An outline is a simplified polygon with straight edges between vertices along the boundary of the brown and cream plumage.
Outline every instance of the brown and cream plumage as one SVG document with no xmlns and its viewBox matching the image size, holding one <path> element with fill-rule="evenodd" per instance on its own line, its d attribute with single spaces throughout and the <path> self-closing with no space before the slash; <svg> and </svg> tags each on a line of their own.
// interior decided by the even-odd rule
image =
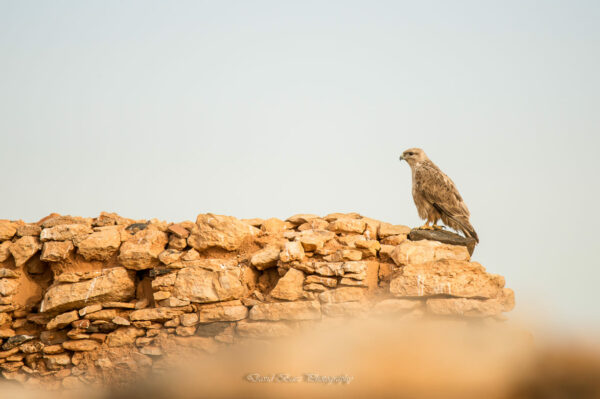
<svg viewBox="0 0 600 399">
<path fill-rule="evenodd" d="M 412 148 L 403 152 L 399 159 L 407 161 L 412 171 L 412 194 L 420 217 L 428 222 L 421 228 L 432 229 L 438 229 L 437 222 L 440 218 L 445 225 L 457 231 L 461 231 L 467 237 L 472 237 L 479 243 L 477 234 L 469 221 L 470 213 L 459 192 L 451 179 L 445 174 L 430 160 L 422 149 Z M 429 223 L 434 224 L 429 227 Z"/>
</svg>

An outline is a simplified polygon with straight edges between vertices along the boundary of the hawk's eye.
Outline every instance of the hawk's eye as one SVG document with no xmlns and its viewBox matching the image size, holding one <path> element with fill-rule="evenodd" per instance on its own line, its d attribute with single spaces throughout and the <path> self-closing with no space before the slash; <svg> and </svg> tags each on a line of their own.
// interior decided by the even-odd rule
<svg viewBox="0 0 600 399">
<path fill-rule="evenodd" d="M 414 154 L 411 152 L 407 152 L 407 155 L 411 156 Z"/>
</svg>

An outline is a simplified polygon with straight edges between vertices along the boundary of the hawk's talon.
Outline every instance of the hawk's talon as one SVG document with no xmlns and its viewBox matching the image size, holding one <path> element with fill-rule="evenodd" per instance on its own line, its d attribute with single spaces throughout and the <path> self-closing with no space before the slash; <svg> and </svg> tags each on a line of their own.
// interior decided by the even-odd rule
<svg viewBox="0 0 600 399">
<path fill-rule="evenodd" d="M 420 230 L 434 230 L 434 227 L 431 226 L 427 224 L 424 225 L 418 228 Z"/>
<path fill-rule="evenodd" d="M 444 230 L 445 228 L 444 226 L 434 225 L 432 226 L 433 230 Z"/>
</svg>

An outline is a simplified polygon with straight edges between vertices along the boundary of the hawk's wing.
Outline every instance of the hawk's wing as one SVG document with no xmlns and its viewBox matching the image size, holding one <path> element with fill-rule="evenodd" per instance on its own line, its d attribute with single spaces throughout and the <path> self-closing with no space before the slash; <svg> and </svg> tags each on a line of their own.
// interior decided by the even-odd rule
<svg viewBox="0 0 600 399">
<path fill-rule="evenodd" d="M 452 180 L 441 171 L 438 167 L 431 163 L 425 162 L 420 165 L 415 171 L 415 187 L 426 201 L 427 201 L 441 213 L 443 222 L 456 230 L 460 230 L 468 236 L 476 238 L 478 241 L 477 235 L 469 222 L 470 213 L 467 207 Z"/>
</svg>

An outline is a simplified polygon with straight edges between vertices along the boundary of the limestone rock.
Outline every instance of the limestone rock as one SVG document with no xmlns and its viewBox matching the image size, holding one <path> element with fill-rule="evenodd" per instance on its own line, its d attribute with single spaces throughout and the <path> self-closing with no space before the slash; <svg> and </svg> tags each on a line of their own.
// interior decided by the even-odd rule
<svg viewBox="0 0 600 399">
<path fill-rule="evenodd" d="M 407 236 L 411 231 L 410 227 L 402 225 L 394 225 L 387 223 L 381 223 L 378 230 L 378 237 L 381 239 L 391 236 L 402 235 Z"/>
<path fill-rule="evenodd" d="M 88 304 L 93 304 L 108 301 L 126 301 L 134 297 L 135 291 L 135 282 L 132 274 L 122 267 L 117 267 L 103 270 L 101 275 L 92 279 L 77 282 L 70 284 L 53 284 L 46 292 L 43 300 L 40 306 L 40 311 L 45 312 L 59 312 L 74 309 L 78 309 Z"/>
<path fill-rule="evenodd" d="M 319 300 L 324 303 L 338 303 L 347 302 L 360 301 L 364 300 L 365 296 L 365 289 L 360 287 L 340 287 L 333 290 L 327 291 L 319 294 Z"/>
<path fill-rule="evenodd" d="M 328 230 L 338 233 L 355 233 L 362 234 L 365 230 L 366 226 L 366 222 L 361 219 L 356 219 L 345 217 L 334 220 L 328 225 Z"/>
<path fill-rule="evenodd" d="M 390 294 L 399 297 L 419 297 L 444 294 L 459 297 L 494 298 L 501 294 L 504 286 L 504 278 L 498 275 L 488 274 L 480 264 L 474 262 L 458 261 L 440 261 L 427 263 L 406 265 L 392 277 L 390 284 Z"/>
<path fill-rule="evenodd" d="M 231 216 L 208 214 L 199 214 L 196 221 L 197 228 L 193 230 L 188 238 L 188 245 L 199 251 L 203 251 L 211 247 L 216 247 L 231 251 L 238 249 L 242 242 L 246 237 L 258 234 L 259 230 Z"/>
<path fill-rule="evenodd" d="M 134 344 L 137 337 L 141 337 L 145 334 L 144 330 L 133 327 L 121 327 L 108 334 L 106 338 L 106 344 L 110 347 L 118 347 L 126 345 L 130 345 Z"/>
<path fill-rule="evenodd" d="M 264 303 L 253 306 L 249 313 L 249 318 L 253 320 L 303 320 L 320 319 L 321 317 L 320 305 L 318 301 L 298 301 L 296 302 Z"/>
<path fill-rule="evenodd" d="M 179 224 L 173 224 L 169 226 L 167 230 L 171 233 L 175 235 L 176 237 L 186 239 L 190 234 L 189 230 L 184 227 L 183 225 Z"/>
<path fill-rule="evenodd" d="M 40 258 L 42 261 L 49 262 L 59 262 L 67 259 L 74 248 L 74 246 L 71 240 L 66 241 L 50 241 L 44 242 L 42 252 Z"/>
<path fill-rule="evenodd" d="M 60 215 L 55 213 L 46 217 L 40 221 L 42 229 L 49 228 L 61 225 L 81 224 L 85 225 L 90 226 L 92 222 L 92 218 L 85 218 L 76 216 L 64 215 Z"/>
<path fill-rule="evenodd" d="M 326 230 L 305 230 L 296 238 L 302 244 L 304 251 L 311 252 L 316 251 L 322 249 L 325 243 L 335 237 L 335 235 L 333 232 Z"/>
<path fill-rule="evenodd" d="M 95 232 L 87 236 L 82 240 L 76 240 L 76 244 L 78 248 L 78 253 L 82 255 L 87 260 L 107 260 L 117 252 L 121 243 L 121 236 L 119 230 L 112 228 L 107 228 L 103 230 Z"/>
<path fill-rule="evenodd" d="M 163 251 L 168 241 L 167 233 L 149 228 L 147 228 L 137 232 L 132 238 L 122 244 L 120 250 L 118 258 L 121 264 L 130 269 L 138 270 L 149 269 L 159 264 L 158 258 L 159 254 Z"/>
<path fill-rule="evenodd" d="M 166 265 L 168 265 L 177 261 L 182 257 L 183 253 L 181 251 L 174 249 L 170 248 L 161 252 L 158 257 L 159 260 Z"/>
<path fill-rule="evenodd" d="M 454 316 L 479 317 L 486 317 L 498 315 L 503 312 L 511 310 L 514 305 L 514 296 L 507 298 L 482 299 L 462 298 L 431 298 L 426 301 L 427 311 L 435 315 Z"/>
<path fill-rule="evenodd" d="M 270 234 L 276 234 L 285 230 L 286 228 L 286 223 L 283 221 L 279 219 L 275 218 L 272 218 L 265 220 L 261 223 L 261 227 L 260 228 L 262 232 Z"/>
<path fill-rule="evenodd" d="M 78 340 L 68 341 L 62 343 L 63 348 L 72 351 L 92 351 L 100 347 L 99 343 L 93 340 L 85 339 Z"/>
<path fill-rule="evenodd" d="M 310 214 L 296 214 L 285 220 L 295 225 L 298 225 L 309 222 L 313 219 L 318 219 L 319 217 L 318 215 Z"/>
<path fill-rule="evenodd" d="M 275 286 L 269 294 L 274 298 L 292 301 L 297 300 L 303 297 L 304 290 L 303 292 L 304 273 L 294 268 L 290 268 L 283 277 L 280 278 Z"/>
<path fill-rule="evenodd" d="M 17 231 L 17 224 L 8 220 L 0 220 L 0 241 L 10 240 L 16 233 Z"/>
<path fill-rule="evenodd" d="M 59 315 L 54 318 L 46 325 L 46 329 L 50 330 L 55 329 L 60 329 L 65 327 L 75 320 L 78 320 L 78 312 L 75 310 L 68 312 Z"/>
<path fill-rule="evenodd" d="M 291 336 L 294 330 L 288 325 L 283 322 L 275 322 L 251 321 L 243 320 L 238 322 L 236 327 L 236 331 L 239 336 L 245 338 L 252 338 L 267 339 Z"/>
<path fill-rule="evenodd" d="M 11 245 L 9 249 L 15 260 L 16 266 L 20 266 L 24 264 L 36 253 L 41 249 L 41 243 L 37 237 L 29 236 L 25 236 L 17 240 Z"/>
<path fill-rule="evenodd" d="M 205 323 L 223 321 L 234 321 L 241 320 L 246 318 L 248 314 L 248 307 L 241 305 L 234 306 L 218 306 L 202 307 L 199 312 L 199 323 Z"/>
<path fill-rule="evenodd" d="M 69 240 L 90 234 L 93 232 L 92 228 L 88 225 L 84 224 L 61 224 L 53 227 L 45 228 L 41 231 L 40 236 L 41 241 L 60 241 Z"/>
<path fill-rule="evenodd" d="M 36 224 L 26 224 L 22 225 L 17 226 L 17 236 L 39 236 L 41 232 L 41 227 Z"/>
<path fill-rule="evenodd" d="M 431 230 L 413 229 L 408 236 L 409 239 L 413 241 L 426 240 L 430 240 L 452 245 L 461 245 L 467 247 L 469 253 L 471 256 L 477 243 L 475 239 L 464 237 L 452 232 L 443 230 Z"/>
<path fill-rule="evenodd" d="M 305 255 L 303 247 L 301 243 L 295 241 L 291 242 L 286 242 L 282 251 L 280 254 L 280 260 L 283 262 L 289 262 L 297 260 L 299 261 L 303 259 Z"/>
<path fill-rule="evenodd" d="M 172 295 L 178 299 L 187 300 L 200 303 L 208 302 L 223 301 L 240 298 L 244 294 L 245 289 L 242 283 L 242 272 L 241 268 L 226 269 L 219 271 L 212 271 L 197 267 L 188 267 L 178 271 L 175 281 Z"/>
<path fill-rule="evenodd" d="M 306 277 L 305 282 L 306 284 L 310 284 L 315 283 L 321 284 L 327 287 L 333 288 L 337 286 L 337 281 L 335 278 L 325 277 L 315 275 L 311 275 Z"/>
<path fill-rule="evenodd" d="M 0 263 L 5 261 L 9 258 L 11 254 L 10 251 L 10 247 L 13 243 L 10 241 L 5 241 L 1 243 L 0 244 Z"/>
<path fill-rule="evenodd" d="M 259 270 L 264 270 L 268 268 L 276 266 L 277 262 L 279 259 L 280 251 L 278 247 L 269 245 L 264 248 L 258 251 L 252 256 L 251 260 L 251 264 Z"/>
<path fill-rule="evenodd" d="M 466 247 L 462 246 L 443 244 L 438 242 L 425 240 L 421 241 L 410 241 L 406 240 L 395 248 L 391 255 L 392 259 L 398 266 L 402 266 L 410 264 L 416 264 L 436 261 L 441 260 L 450 260 L 467 261 L 471 258 Z"/>
<path fill-rule="evenodd" d="M 0 279 L 0 296 L 9 296 L 15 293 L 19 285 L 18 281 L 13 279 Z"/>
<path fill-rule="evenodd" d="M 163 307 L 156 308 L 152 308 L 136 310 L 132 312 L 129 316 L 131 321 L 165 321 L 173 318 L 182 314 L 182 311 L 173 308 Z"/>
</svg>

